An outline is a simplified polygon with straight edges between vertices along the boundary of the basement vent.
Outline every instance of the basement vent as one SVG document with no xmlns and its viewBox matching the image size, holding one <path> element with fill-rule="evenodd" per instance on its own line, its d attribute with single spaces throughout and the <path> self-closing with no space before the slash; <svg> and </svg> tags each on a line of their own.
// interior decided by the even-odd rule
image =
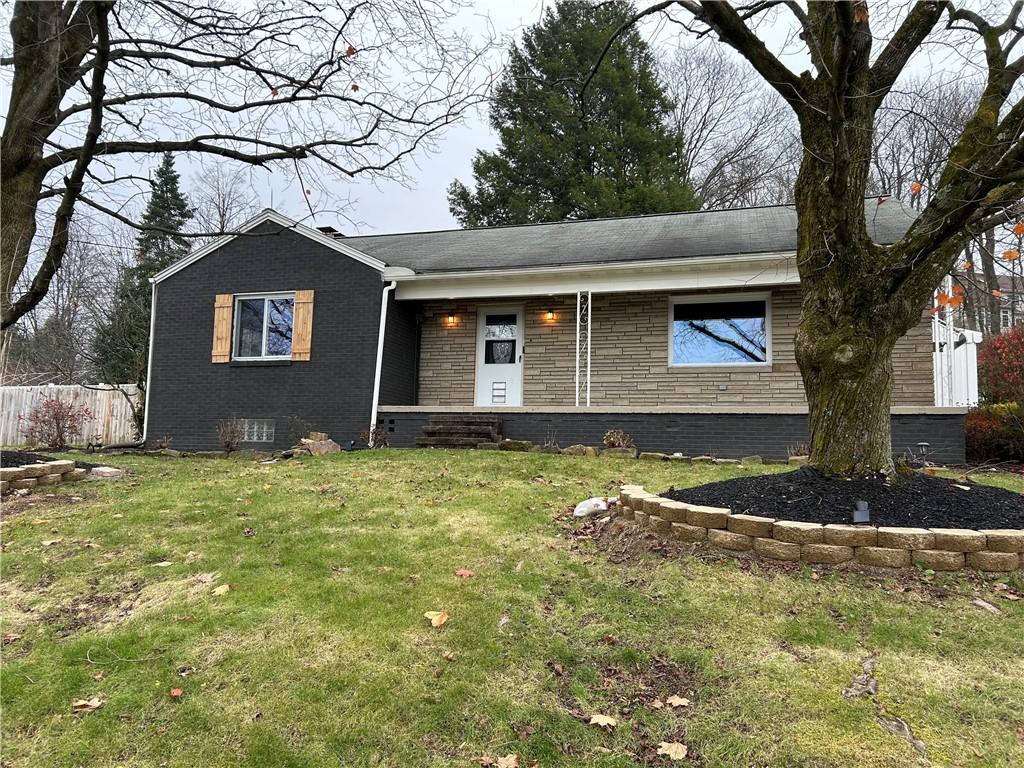
<svg viewBox="0 0 1024 768">
<path fill-rule="evenodd" d="M 239 419 L 242 435 L 241 442 L 273 442 L 275 435 L 275 421 L 272 419 Z"/>
</svg>

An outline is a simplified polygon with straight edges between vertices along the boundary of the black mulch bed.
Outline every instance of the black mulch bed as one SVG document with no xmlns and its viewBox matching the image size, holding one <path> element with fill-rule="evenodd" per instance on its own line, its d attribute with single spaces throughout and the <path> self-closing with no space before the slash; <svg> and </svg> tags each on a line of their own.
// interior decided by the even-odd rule
<svg viewBox="0 0 1024 768">
<path fill-rule="evenodd" d="M 0 467 L 16 467 L 31 464 L 53 461 L 55 457 L 45 455 L 31 452 L 13 451 L 5 450 L 0 452 Z M 74 465 L 78 468 L 90 469 L 101 465 L 76 460 Z"/>
<path fill-rule="evenodd" d="M 855 500 L 868 500 L 872 524 L 882 526 L 988 529 L 993 528 L 1024 528 L 1024 495 L 995 487 L 930 476 L 917 472 L 899 476 L 889 484 L 882 477 L 860 480 L 847 480 L 829 477 L 807 466 L 792 472 L 733 479 L 685 489 L 671 489 L 661 495 L 676 500 L 696 504 L 730 508 L 733 513 L 743 513 L 796 521 L 827 523 L 851 523 Z M 969 490 L 960 489 L 957 485 L 968 486 Z"/>
</svg>

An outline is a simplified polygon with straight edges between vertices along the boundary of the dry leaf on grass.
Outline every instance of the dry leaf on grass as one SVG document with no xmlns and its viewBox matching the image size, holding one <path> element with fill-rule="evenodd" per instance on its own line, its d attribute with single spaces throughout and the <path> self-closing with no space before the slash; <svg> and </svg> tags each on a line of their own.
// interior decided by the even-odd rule
<svg viewBox="0 0 1024 768">
<path fill-rule="evenodd" d="M 996 606 L 980 598 L 976 598 L 971 601 L 972 605 L 994 614 L 1000 614 L 1001 610 Z"/>
<path fill-rule="evenodd" d="M 103 706 L 106 701 L 97 695 L 88 699 L 79 699 L 73 700 L 71 705 L 73 713 L 78 714 L 93 712 Z"/>
<path fill-rule="evenodd" d="M 12 632 L 7 632 L 2 637 L 2 642 L 4 645 L 15 642 L 20 639 L 21 639 L 22 635 L 18 633 Z"/>
<path fill-rule="evenodd" d="M 447 661 L 453 661 L 456 657 L 454 652 L 450 651 L 445 651 L 442 657 Z"/>
<path fill-rule="evenodd" d="M 91 677 L 95 680 L 99 681 L 103 680 L 105 676 L 105 672 L 101 670 L 97 672 Z"/>
<path fill-rule="evenodd" d="M 169 694 L 172 699 L 178 699 L 182 697 L 183 693 L 183 689 L 179 688 L 170 688 Z"/>
<path fill-rule="evenodd" d="M 596 714 L 591 716 L 589 723 L 609 730 L 613 728 L 617 725 L 617 721 L 615 718 L 601 714 Z"/>
<path fill-rule="evenodd" d="M 158 562 L 151 564 L 156 567 L 164 568 L 173 565 L 173 561 L 165 561 L 167 560 Z"/>
<path fill-rule="evenodd" d="M 455 569 L 454 574 L 461 578 L 469 578 L 474 576 L 475 574 L 473 571 L 462 567 Z"/>
<path fill-rule="evenodd" d="M 689 749 L 683 744 L 676 742 L 661 742 L 657 751 L 657 755 L 663 755 L 668 757 L 672 760 L 681 760 L 686 758 Z"/>
<path fill-rule="evenodd" d="M 519 768 L 520 764 L 520 757 L 516 754 L 511 754 L 498 758 L 495 764 L 495 768 Z"/>
<path fill-rule="evenodd" d="M 219 586 L 212 590 L 212 594 L 215 596 L 222 596 L 231 590 L 231 584 L 224 584 Z"/>
<path fill-rule="evenodd" d="M 666 705 L 659 699 L 655 699 L 650 703 L 649 708 L 657 710 L 661 709 Z"/>
<path fill-rule="evenodd" d="M 447 612 L 442 610 L 443 611 L 428 611 L 423 614 L 425 618 L 429 620 L 433 628 L 438 628 L 445 624 L 448 620 L 449 616 Z"/>
<path fill-rule="evenodd" d="M 57 539 L 45 540 L 41 542 L 43 547 L 49 547 L 53 545 L 58 544 L 64 540 L 58 537 Z"/>
<path fill-rule="evenodd" d="M 690 700 L 684 697 L 673 695 L 668 697 L 666 701 L 672 707 L 686 707 L 690 705 Z"/>
</svg>

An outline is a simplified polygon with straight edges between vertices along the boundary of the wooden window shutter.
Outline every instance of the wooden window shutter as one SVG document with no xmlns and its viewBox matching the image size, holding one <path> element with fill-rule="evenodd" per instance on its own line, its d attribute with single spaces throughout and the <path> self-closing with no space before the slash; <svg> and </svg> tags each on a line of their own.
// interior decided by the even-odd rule
<svg viewBox="0 0 1024 768">
<path fill-rule="evenodd" d="M 230 363 L 231 349 L 233 301 L 233 294 L 217 294 L 215 300 L 214 323 L 213 333 L 212 356 L 212 363 Z"/>
<path fill-rule="evenodd" d="M 312 329 L 314 290 L 296 290 L 294 296 L 293 330 L 291 360 L 296 361 L 310 361 Z"/>
</svg>

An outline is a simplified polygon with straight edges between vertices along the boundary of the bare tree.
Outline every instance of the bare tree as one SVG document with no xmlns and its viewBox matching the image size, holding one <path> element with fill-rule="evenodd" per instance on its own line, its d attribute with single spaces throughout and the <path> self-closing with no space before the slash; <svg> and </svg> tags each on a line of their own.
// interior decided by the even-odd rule
<svg viewBox="0 0 1024 768">
<path fill-rule="evenodd" d="M 250 170 L 244 167 L 232 167 L 222 162 L 214 162 L 193 177 L 188 196 L 193 207 L 195 228 L 201 232 L 226 232 L 259 212 L 259 201 L 250 181 Z"/>
<path fill-rule="evenodd" d="M 309 196 L 347 177 L 401 173 L 401 161 L 480 100 L 487 78 L 479 65 L 486 50 L 449 26 L 457 7 L 409 0 L 369 0 L 354 3 L 262 0 L 240 5 L 223 0 L 196 3 L 183 0 L 80 0 L 16 1 L 11 18 L 11 54 L 0 60 L 9 79 L 9 110 L 0 141 L 2 237 L 0 241 L 0 308 L 5 329 L 40 302 L 67 253 L 71 218 L 82 205 L 131 223 L 124 206 L 147 182 L 133 171 L 140 156 L 168 151 L 219 157 L 239 164 L 297 174 Z M 31 262 L 38 263 L 25 291 L 15 289 Z"/>
<path fill-rule="evenodd" d="M 892 26 L 876 54 L 867 0 L 800 3 L 795 0 L 762 0 L 737 5 L 709 0 L 665 0 L 642 7 L 624 28 L 651 15 L 676 12 L 675 20 L 694 35 L 712 37 L 738 51 L 784 99 L 798 120 L 803 152 L 794 194 L 798 216 L 797 261 L 804 296 L 795 347 L 808 402 L 812 464 L 831 474 L 856 475 L 892 471 L 891 436 L 892 353 L 897 340 L 920 321 L 940 280 L 952 269 L 967 239 L 1005 217 L 1024 195 L 1024 107 L 1018 86 L 1024 73 L 1022 2 L 975 11 L 953 2 L 919 1 L 908 8 L 880 5 L 884 23 Z M 864 200 L 870 179 L 876 114 L 913 56 L 930 40 L 940 41 L 968 67 L 977 67 L 984 85 L 935 182 L 931 197 L 900 241 L 886 247 L 873 242 L 868 233 Z M 809 69 L 795 73 L 758 33 L 757 22 L 769 13 L 794 27 Z"/>
<path fill-rule="evenodd" d="M 792 202 L 792 184 L 778 184 L 779 177 L 794 176 L 800 154 L 796 121 L 780 96 L 756 77 L 744 60 L 737 61 L 719 47 L 692 44 L 675 48 L 662 62 L 661 69 L 667 92 L 674 102 L 672 126 L 678 138 L 678 154 L 682 176 L 694 189 L 708 209 Z"/>
</svg>

